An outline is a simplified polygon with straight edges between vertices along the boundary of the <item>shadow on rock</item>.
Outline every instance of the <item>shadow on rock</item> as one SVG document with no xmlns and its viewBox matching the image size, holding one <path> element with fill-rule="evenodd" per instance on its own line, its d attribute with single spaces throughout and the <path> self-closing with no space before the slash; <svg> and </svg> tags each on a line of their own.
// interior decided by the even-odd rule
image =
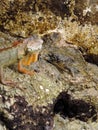
<svg viewBox="0 0 98 130">
<path fill-rule="evenodd" d="M 97 119 L 97 112 L 94 106 L 89 103 L 85 102 L 86 101 L 76 99 L 72 99 L 72 98 L 67 92 L 63 92 L 61 93 L 60 93 L 55 102 L 54 108 L 54 112 L 55 114 L 59 113 L 63 118 L 69 117 L 67 118 L 75 118 L 85 122 L 89 120 L 91 117 L 92 121 L 96 121 Z"/>
</svg>

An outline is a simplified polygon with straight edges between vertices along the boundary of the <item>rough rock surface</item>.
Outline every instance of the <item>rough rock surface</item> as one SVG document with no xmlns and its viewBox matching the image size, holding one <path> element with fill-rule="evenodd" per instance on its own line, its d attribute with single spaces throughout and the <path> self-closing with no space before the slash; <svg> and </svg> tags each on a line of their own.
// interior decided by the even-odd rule
<svg viewBox="0 0 98 130">
<path fill-rule="evenodd" d="M 5 68 L 5 72 L 6 78 L 11 79 L 17 82 L 16 87 L 6 86 L 0 84 L 0 130 L 60 130 L 79 130 L 83 129 L 87 130 L 98 129 L 98 67 L 98 37 L 97 35 L 98 31 L 97 22 L 94 18 L 97 14 L 97 7 L 95 11 L 94 6 L 97 2 L 85 0 L 82 8 L 81 2 L 72 0 L 73 1 L 57 0 L 56 2 L 53 0 L 49 0 L 45 1 L 41 0 L 38 1 L 34 0 L 4 0 L 0 2 L 0 8 L 3 8 L 0 12 L 0 49 L 11 45 L 12 42 L 18 39 L 30 36 L 34 33 L 39 34 L 42 38 L 44 42 L 43 47 L 40 53 L 38 61 L 30 66 L 29 65 L 29 69 L 34 69 L 36 72 L 34 76 L 30 76 L 25 74 L 20 74 L 17 70 L 17 63 L 11 66 Z M 86 12 L 85 8 L 91 5 L 91 11 Z M 91 25 L 89 22 L 93 23 L 95 25 Z M 89 17 L 92 17 L 91 22 Z M 86 22 L 86 16 L 88 17 Z M 93 12 L 94 15 L 92 15 L 92 10 Z"/>
</svg>

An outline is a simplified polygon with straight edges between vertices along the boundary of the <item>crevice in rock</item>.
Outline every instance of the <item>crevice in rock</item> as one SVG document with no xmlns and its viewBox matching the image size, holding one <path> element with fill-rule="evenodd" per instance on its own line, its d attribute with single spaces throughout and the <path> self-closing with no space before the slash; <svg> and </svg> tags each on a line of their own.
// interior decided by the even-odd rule
<svg viewBox="0 0 98 130">
<path fill-rule="evenodd" d="M 92 54 L 88 54 L 84 56 L 85 60 L 90 63 L 94 64 L 98 66 L 98 55 Z"/>
<path fill-rule="evenodd" d="M 59 113 L 63 118 L 66 118 L 67 117 L 71 119 L 71 118 L 75 118 L 85 122 L 89 120 L 91 118 L 92 121 L 96 121 L 97 119 L 97 112 L 95 106 L 91 105 L 93 104 L 88 103 L 81 99 L 82 100 L 78 99 L 72 99 L 71 94 L 70 96 L 67 92 L 63 92 L 59 94 L 55 102 L 54 107 L 54 112 L 55 114 Z"/>
<path fill-rule="evenodd" d="M 87 53 L 88 49 L 87 50 L 81 47 L 79 47 L 79 49 L 86 62 L 94 64 L 98 66 L 98 55 L 89 53 Z"/>
</svg>

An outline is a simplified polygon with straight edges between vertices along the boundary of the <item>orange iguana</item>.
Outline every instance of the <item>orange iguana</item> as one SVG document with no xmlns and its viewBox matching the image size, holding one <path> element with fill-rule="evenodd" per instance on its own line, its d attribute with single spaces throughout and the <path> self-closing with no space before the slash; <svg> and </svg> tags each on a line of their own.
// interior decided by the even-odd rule
<svg viewBox="0 0 98 130">
<path fill-rule="evenodd" d="M 4 79 L 4 77 L 3 68 L 7 66 L 11 65 L 18 61 L 19 61 L 18 64 L 18 68 L 19 72 L 20 72 L 31 75 L 35 73 L 34 72 L 33 70 L 31 71 L 26 69 L 25 66 L 27 66 L 31 64 L 32 62 L 36 62 L 38 58 L 39 51 L 40 51 L 42 47 L 43 41 L 40 37 L 34 35 L 34 36 L 31 37 L 23 40 L 24 41 L 19 42 L 19 41 L 14 43 L 13 46 L 7 48 L 1 49 L 0 50 L 0 82 L 5 85 L 10 85 L 14 83 L 12 81 L 8 81 Z"/>
</svg>

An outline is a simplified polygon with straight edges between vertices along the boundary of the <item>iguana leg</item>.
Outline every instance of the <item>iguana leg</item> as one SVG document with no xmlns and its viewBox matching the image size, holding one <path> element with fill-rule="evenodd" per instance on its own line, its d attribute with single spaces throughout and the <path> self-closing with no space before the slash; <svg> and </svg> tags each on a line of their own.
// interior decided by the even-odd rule
<svg viewBox="0 0 98 130">
<path fill-rule="evenodd" d="M 4 77 L 3 67 L 0 67 L 0 81 L 3 85 L 7 85 L 14 86 L 16 85 L 16 83 L 10 80 L 5 80 Z"/>
<path fill-rule="evenodd" d="M 3 79 L 4 78 L 3 73 L 3 67 L 0 67 L 0 82 L 3 83 L 4 82 Z"/>
<path fill-rule="evenodd" d="M 28 57 L 25 57 L 19 61 L 18 66 L 19 73 L 20 72 L 30 75 L 33 75 L 34 73 L 34 71 L 27 70 L 27 69 L 23 67 L 23 65 L 26 66 L 30 65 L 32 62 L 36 62 L 38 58 L 38 53 L 34 54 L 32 54 Z"/>
</svg>

